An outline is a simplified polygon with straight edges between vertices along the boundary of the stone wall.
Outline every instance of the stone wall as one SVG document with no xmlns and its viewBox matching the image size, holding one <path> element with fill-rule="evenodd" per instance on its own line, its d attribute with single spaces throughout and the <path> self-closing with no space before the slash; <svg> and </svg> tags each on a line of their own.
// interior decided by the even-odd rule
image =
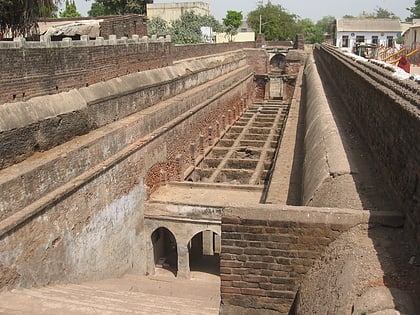
<svg viewBox="0 0 420 315">
<path fill-rule="evenodd" d="M 252 72 L 242 52 L 210 58 L 208 65 L 204 60 L 181 63 L 179 73 L 176 68 L 158 69 L 146 76 L 138 75 L 137 80 L 159 78 L 157 82 L 139 89 L 130 90 L 129 82 L 137 86 L 139 82 L 134 78 L 119 86 L 120 79 L 74 92 L 84 96 L 85 103 L 99 106 L 90 113 L 98 116 L 93 119 L 99 122 L 104 118 L 103 122 L 113 115 L 112 104 L 121 109 L 136 105 L 143 109 L 130 114 L 112 119 L 86 134 L 82 135 L 0 171 L 0 195 L 2 219 L 0 223 L 0 289 L 6 289 L 44 285 L 52 283 L 66 283 L 120 276 L 126 272 L 146 274 L 146 262 L 144 226 L 144 202 L 148 195 L 147 178 L 155 165 L 164 165 L 169 179 L 176 178 L 178 170 L 174 161 L 178 155 L 182 163 L 180 173 L 189 167 L 189 147 L 192 142 L 198 142 L 199 135 L 207 131 L 228 110 L 241 103 L 253 90 Z M 155 94 L 163 101 L 147 107 L 147 93 Z M 183 79 L 177 80 L 182 71 L 189 73 Z M 118 97 L 118 103 L 111 100 Z"/>
<path fill-rule="evenodd" d="M 343 97 L 343 101 L 353 119 L 358 125 L 376 160 L 384 175 L 397 195 L 407 218 L 405 226 L 413 241 L 413 247 L 419 249 L 420 244 L 420 149 L 418 136 L 420 132 L 420 112 L 418 95 L 419 91 L 418 83 L 408 80 L 402 81 L 392 76 L 391 70 L 369 63 L 364 65 L 348 57 L 340 60 L 337 56 L 328 52 L 323 46 L 314 51 L 315 59 L 328 75 L 330 84 L 340 91 Z M 406 98 L 405 94 L 412 93 L 418 93 L 411 100 Z M 385 79 L 390 80 L 390 85 L 386 87 Z"/>
<path fill-rule="evenodd" d="M 2 68 L 0 75 L 0 84 L 2 88 L 0 92 L 0 103 L 24 100 L 41 95 L 55 94 L 72 89 L 83 87 L 131 73 L 135 73 L 146 70 L 160 68 L 172 64 L 171 54 L 171 44 L 169 40 L 155 38 L 151 39 L 135 36 L 131 39 L 118 39 L 105 40 L 101 38 L 91 41 L 86 37 L 79 41 L 73 41 L 66 39 L 61 42 L 52 42 L 45 38 L 40 42 L 27 42 L 18 38 L 12 42 L 0 42 L 0 61 Z"/>
<path fill-rule="evenodd" d="M 242 49 L 247 48 L 255 48 L 255 42 L 231 42 L 233 43 L 209 44 L 202 44 L 180 45 L 174 45 L 172 48 L 172 56 L 174 61 L 183 59 L 194 58 L 211 55 L 223 53 L 230 51 Z"/>
<path fill-rule="evenodd" d="M 246 64 L 245 54 L 241 52 L 233 54 L 220 55 L 206 60 L 194 61 L 173 66 L 137 73 L 95 84 L 81 89 L 55 95 L 38 97 L 24 102 L 8 103 L 0 106 L 0 138 L 3 145 L 0 149 L 0 169 L 21 161 L 38 151 L 44 151 L 90 131 L 149 107 L 159 102 L 218 77 Z M 144 128 L 152 128 L 151 125 Z"/>
<path fill-rule="evenodd" d="M 352 171 L 336 124 L 328 103 L 313 57 L 309 57 L 306 64 L 304 72 L 305 109 L 305 136 L 304 141 L 305 157 L 303 165 L 302 192 L 302 201 L 303 205 L 311 205 L 312 201 L 324 196 L 318 196 L 318 192 L 323 186 L 332 185 L 328 183 L 338 176 L 351 176 Z M 323 206 L 331 206 L 326 197 L 323 201 Z M 342 184 L 341 182 L 334 182 L 335 186 Z"/>
<path fill-rule="evenodd" d="M 221 282 L 221 314 L 288 314 L 293 302 L 298 288 L 305 275 L 316 260 L 320 258 L 327 246 L 343 232 L 353 226 L 373 220 L 367 212 L 342 209 L 338 210 L 304 207 L 296 207 L 276 205 L 262 205 L 248 208 L 231 208 L 223 210 L 222 223 L 222 249 L 220 266 Z"/>
<path fill-rule="evenodd" d="M 104 17 L 102 22 L 100 22 L 100 36 L 108 40 L 111 35 L 115 35 L 119 38 L 124 37 L 131 37 L 136 34 L 141 37 L 147 36 L 147 17 L 145 16 L 134 14 L 127 14 L 127 15 L 107 17 Z"/>
</svg>

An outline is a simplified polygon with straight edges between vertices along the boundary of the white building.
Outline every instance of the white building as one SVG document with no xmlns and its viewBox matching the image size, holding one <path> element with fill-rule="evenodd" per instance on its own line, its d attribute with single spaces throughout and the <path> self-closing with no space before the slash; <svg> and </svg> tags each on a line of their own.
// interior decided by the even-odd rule
<svg viewBox="0 0 420 315">
<path fill-rule="evenodd" d="M 154 18 L 158 17 L 168 22 L 174 21 L 180 18 L 183 13 L 187 11 L 191 11 L 198 15 L 210 15 L 210 4 L 203 2 L 175 2 L 171 3 L 165 3 L 147 4 L 147 18 Z"/>
<path fill-rule="evenodd" d="M 393 47 L 397 38 L 401 36 L 402 28 L 400 21 L 397 19 L 369 19 L 347 18 L 341 18 L 336 20 L 336 46 L 348 52 L 352 52 L 355 45 L 357 42 L 372 43 L 378 45 L 378 46 Z"/>
</svg>

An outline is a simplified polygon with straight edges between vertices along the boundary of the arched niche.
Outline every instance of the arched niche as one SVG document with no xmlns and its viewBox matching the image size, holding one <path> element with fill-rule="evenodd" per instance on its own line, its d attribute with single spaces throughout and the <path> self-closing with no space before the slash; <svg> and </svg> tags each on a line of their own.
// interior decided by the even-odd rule
<svg viewBox="0 0 420 315">
<path fill-rule="evenodd" d="M 164 227 L 159 227 L 152 233 L 151 238 L 153 249 L 153 256 L 155 268 L 161 268 L 169 270 L 175 274 L 177 274 L 178 262 L 177 243 L 175 237 L 172 232 L 168 229 Z"/>
<path fill-rule="evenodd" d="M 189 256 L 189 263 L 191 271 L 196 271 L 208 273 L 216 275 L 220 275 L 220 260 L 221 242 L 221 238 L 219 234 L 211 230 L 203 230 L 203 231 L 196 233 L 191 239 L 188 244 Z"/>
</svg>

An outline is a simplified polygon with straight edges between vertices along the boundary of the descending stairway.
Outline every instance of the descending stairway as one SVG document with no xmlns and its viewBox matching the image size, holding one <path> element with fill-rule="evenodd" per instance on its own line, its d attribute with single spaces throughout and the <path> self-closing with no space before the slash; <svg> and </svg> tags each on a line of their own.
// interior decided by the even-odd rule
<svg viewBox="0 0 420 315">
<path fill-rule="evenodd" d="M 66 314 L 177 314 L 190 315 L 219 314 L 219 277 L 210 275 L 193 276 L 192 280 L 183 280 L 159 274 L 151 277 L 128 275 L 118 279 L 110 279 L 79 284 L 57 285 L 28 289 L 16 290 L 0 293 L 0 314 L 43 314 L 47 315 Z"/>
</svg>

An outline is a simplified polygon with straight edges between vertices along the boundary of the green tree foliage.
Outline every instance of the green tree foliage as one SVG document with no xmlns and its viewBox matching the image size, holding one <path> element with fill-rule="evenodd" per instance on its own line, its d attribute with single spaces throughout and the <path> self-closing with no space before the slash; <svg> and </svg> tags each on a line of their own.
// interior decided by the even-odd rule
<svg viewBox="0 0 420 315">
<path fill-rule="evenodd" d="M 374 18 L 378 18 L 395 19 L 399 19 L 399 17 L 394 14 L 395 13 L 389 11 L 386 9 L 379 7 L 375 9 Z"/>
<path fill-rule="evenodd" d="M 98 6 L 99 5 L 103 6 L 103 10 L 104 15 L 121 15 L 129 13 L 142 14 L 146 14 L 146 3 L 153 3 L 153 0 L 96 0 L 92 5 L 96 2 Z"/>
<path fill-rule="evenodd" d="M 202 22 L 202 16 L 198 15 L 191 11 L 187 11 L 182 14 L 180 18 L 176 20 L 171 23 L 170 34 L 173 42 L 177 44 L 185 44 L 198 43 L 203 41 L 202 38 L 201 27 L 204 26 Z"/>
<path fill-rule="evenodd" d="M 97 3 L 98 2 L 93 2 L 89 11 L 88 12 L 88 16 L 92 17 L 96 17 L 101 16 L 112 15 L 106 11 L 106 9 L 103 4 Z"/>
<path fill-rule="evenodd" d="M 420 0 L 415 0 L 414 6 L 406 9 L 410 12 L 410 16 L 408 17 L 407 17 L 406 21 L 412 21 L 414 19 L 420 19 Z"/>
<path fill-rule="evenodd" d="M 233 35 L 236 35 L 238 27 L 242 24 L 242 21 L 243 17 L 242 12 L 228 10 L 225 18 L 223 18 L 223 23 L 225 27 L 226 33 L 230 35 L 230 39 L 232 40 Z"/>
<path fill-rule="evenodd" d="M 165 35 L 169 33 L 169 26 L 167 22 L 161 18 L 159 17 L 153 17 L 147 22 L 148 30 L 148 34 L 151 35 Z"/>
<path fill-rule="evenodd" d="M 63 18 L 81 17 L 81 15 L 77 10 L 74 0 L 70 1 L 71 0 L 66 0 L 65 5 L 65 10 L 60 13 L 60 17 Z"/>
<path fill-rule="evenodd" d="M 148 35 L 164 35 L 168 34 L 171 35 L 172 42 L 176 44 L 185 44 L 200 43 L 204 41 L 204 39 L 201 31 L 201 27 L 211 27 L 213 31 L 218 32 L 223 31 L 223 27 L 213 16 L 209 15 L 204 16 L 195 14 L 193 11 L 187 11 L 182 14 L 180 18 L 170 23 L 167 22 L 160 18 L 153 18 L 148 21 Z"/>
<path fill-rule="evenodd" d="M 334 16 L 324 16 L 323 18 L 317 21 L 316 26 L 320 31 L 323 34 L 327 33 L 330 34 L 334 33 L 334 27 L 336 19 Z"/>
<path fill-rule="evenodd" d="M 248 15 L 248 22 L 257 34 L 258 33 L 261 25 L 261 31 L 264 35 L 266 40 L 294 40 L 297 30 L 297 16 L 294 14 L 290 14 L 280 5 L 274 5 L 269 1 L 265 6 L 260 4 L 255 11 L 251 11 Z"/>
<path fill-rule="evenodd" d="M 53 16 L 57 10 L 57 4 L 61 1 L 57 0 L 0 0 L 0 33 L 5 34 L 10 34 L 13 38 L 20 35 L 25 36 L 29 36 L 36 32 L 38 25 L 37 23 L 40 18 Z"/>
<path fill-rule="evenodd" d="M 323 41 L 323 36 L 322 31 L 318 29 L 314 23 L 313 24 L 312 20 L 307 18 L 308 19 L 304 19 L 298 20 L 296 27 L 297 33 L 303 34 L 306 43 L 310 43 L 311 44 L 315 43 L 319 43 Z"/>
</svg>

